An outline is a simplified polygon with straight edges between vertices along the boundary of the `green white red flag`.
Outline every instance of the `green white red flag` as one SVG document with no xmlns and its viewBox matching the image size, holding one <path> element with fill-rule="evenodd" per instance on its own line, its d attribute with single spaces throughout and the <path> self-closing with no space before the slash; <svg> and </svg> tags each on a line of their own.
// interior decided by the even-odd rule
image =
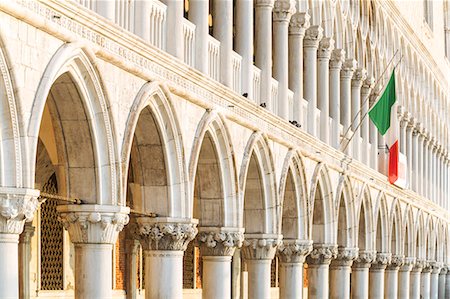
<svg viewBox="0 0 450 299">
<path fill-rule="evenodd" d="M 386 137 L 386 140 L 389 151 L 388 176 L 389 182 L 394 185 L 399 178 L 399 131 L 399 127 L 396 115 L 396 97 L 394 69 L 387 85 L 381 97 L 371 109 L 368 113 L 370 118 L 378 130 L 380 134 Z"/>
</svg>

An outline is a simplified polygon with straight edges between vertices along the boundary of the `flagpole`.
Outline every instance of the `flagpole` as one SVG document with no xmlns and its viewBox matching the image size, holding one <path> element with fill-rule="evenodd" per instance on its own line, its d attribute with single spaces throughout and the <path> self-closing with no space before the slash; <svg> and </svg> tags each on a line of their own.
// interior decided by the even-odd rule
<svg viewBox="0 0 450 299">
<path fill-rule="evenodd" d="M 342 152 L 346 152 L 345 151 L 353 138 L 358 129 L 360 128 L 364 120 L 367 116 L 369 111 L 375 106 L 378 101 L 378 99 L 368 110 L 363 116 L 361 119 L 361 120 L 353 132 L 353 133 L 350 138 L 349 137 L 347 144 L 346 142 L 344 149 L 343 147 Z M 403 54 L 400 59 L 396 65 L 394 66 L 394 70 L 400 63 L 403 57 Z M 384 72 L 383 73 L 384 75 Z"/>
<path fill-rule="evenodd" d="M 341 144 L 344 139 L 346 139 L 347 134 L 351 128 L 353 124 L 357 119 L 361 113 L 362 110 L 365 104 L 369 101 L 369 97 L 368 96 L 362 104 L 360 109 L 353 119 L 349 126 L 343 135 L 343 137 L 340 143 Z M 374 85 L 373 89 L 375 89 L 383 76 L 393 61 L 399 50 L 397 49 L 393 56 L 392 57 L 389 62 L 386 66 L 382 73 L 378 78 Z M 403 54 L 401 58 L 399 61 L 400 62 L 403 56 Z M 396 67 L 395 65 L 394 68 Z"/>
</svg>

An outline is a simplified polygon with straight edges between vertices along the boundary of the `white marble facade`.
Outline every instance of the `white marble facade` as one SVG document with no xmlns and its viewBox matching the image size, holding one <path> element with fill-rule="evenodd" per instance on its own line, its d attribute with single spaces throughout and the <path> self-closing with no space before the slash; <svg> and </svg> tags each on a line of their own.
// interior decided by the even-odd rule
<svg viewBox="0 0 450 299">
<path fill-rule="evenodd" d="M 149 299 L 208 298 L 450 298 L 449 130 L 450 100 L 450 13 L 448 0 L 424 1 L 403 1 L 185 0 L 147 0 L 75 1 L 2 0 L 0 10 L 0 298 L 144 298 Z M 379 95 L 398 61 L 396 71 L 401 150 L 408 158 L 408 188 L 404 189 L 389 185 L 385 176 L 386 162 L 383 139 L 364 115 Z M 57 195 L 53 200 L 40 191 Z M 344 149 L 347 139 L 354 134 L 349 145 Z"/>
</svg>

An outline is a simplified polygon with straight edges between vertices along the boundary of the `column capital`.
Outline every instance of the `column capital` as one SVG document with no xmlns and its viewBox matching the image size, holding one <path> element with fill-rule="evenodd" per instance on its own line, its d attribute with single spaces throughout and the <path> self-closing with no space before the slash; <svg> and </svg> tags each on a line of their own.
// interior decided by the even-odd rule
<svg viewBox="0 0 450 299">
<path fill-rule="evenodd" d="M 277 0 L 274 2 L 273 15 L 273 21 L 276 22 L 289 22 L 291 17 L 295 12 L 296 11 L 295 2 L 294 0 Z"/>
<path fill-rule="evenodd" d="M 415 257 L 405 257 L 403 263 L 404 264 L 400 267 L 400 271 L 403 272 L 407 272 L 411 271 L 414 265 L 415 265 L 416 259 Z"/>
<path fill-rule="evenodd" d="M 345 59 L 345 50 L 343 49 L 335 49 L 331 52 L 330 65 L 330 69 L 333 69 L 340 70 Z"/>
<path fill-rule="evenodd" d="M 331 54 L 334 48 L 335 40 L 329 37 L 325 37 L 320 40 L 319 45 L 317 56 L 320 59 L 325 59 L 329 60 L 331 58 Z"/>
<path fill-rule="evenodd" d="M 110 205 L 82 204 L 84 205 L 61 205 L 56 208 L 59 213 L 58 219 L 69 233 L 72 243 L 90 243 L 115 244 L 119 233 L 128 222 L 129 220 L 129 208 L 120 206 Z"/>
<path fill-rule="evenodd" d="M 366 98 L 370 93 L 370 92 L 374 86 L 375 80 L 372 76 L 368 75 L 364 81 L 363 81 L 362 85 L 361 92 L 364 98 Z"/>
<path fill-rule="evenodd" d="M 390 262 L 387 266 L 387 269 L 394 270 L 398 270 L 404 263 L 404 255 L 398 255 L 394 254 L 391 256 L 391 260 Z"/>
<path fill-rule="evenodd" d="M 146 217 L 138 217 L 137 221 L 139 228 L 139 234 L 142 247 L 146 250 L 178 251 L 185 251 L 188 243 L 194 239 L 198 232 L 197 227 L 198 222 L 196 219 L 184 218 L 168 218 L 158 217 L 154 218 Z"/>
<path fill-rule="evenodd" d="M 431 261 L 424 260 L 422 270 L 423 273 L 431 273 L 432 269 L 431 265 Z"/>
<path fill-rule="evenodd" d="M 199 245 L 202 256 L 232 256 L 236 248 L 240 248 L 242 246 L 244 238 L 244 229 L 237 228 L 219 227 L 200 227 L 196 240 Z"/>
<path fill-rule="evenodd" d="M 264 7 L 272 9 L 274 6 L 274 4 L 275 0 L 256 0 L 255 3 L 255 8 L 264 8 Z"/>
<path fill-rule="evenodd" d="M 442 275 L 446 275 L 450 270 L 450 266 L 448 265 L 443 265 L 443 268 L 442 266 L 440 274 Z"/>
<path fill-rule="evenodd" d="M 390 253 L 386 253 L 380 252 L 382 253 L 377 253 L 371 267 L 377 269 L 385 269 L 387 265 L 391 262 L 391 258 L 392 254 Z"/>
<path fill-rule="evenodd" d="M 413 266 L 412 271 L 415 272 L 421 272 L 422 270 L 425 266 L 426 261 L 422 259 L 416 258 L 416 260 Z"/>
<path fill-rule="evenodd" d="M 354 71 L 356 70 L 357 66 L 357 61 L 353 59 L 349 59 L 345 60 L 342 66 L 341 73 L 341 78 L 348 79 L 352 79 Z"/>
<path fill-rule="evenodd" d="M 304 47 L 307 48 L 313 48 L 317 49 L 319 45 L 319 43 L 322 38 L 323 34 L 323 30 L 320 26 L 316 25 L 313 25 L 308 28 L 305 33 L 304 42 Z"/>
<path fill-rule="evenodd" d="M 361 88 L 363 83 L 363 81 L 365 81 L 367 77 L 367 71 L 366 69 L 361 67 L 362 68 L 358 68 L 354 71 L 352 79 L 352 86 Z"/>
<path fill-rule="evenodd" d="M 358 253 L 359 249 L 357 248 L 338 247 L 337 252 L 336 258 L 331 261 L 331 265 L 340 266 L 351 266 L 354 260 L 358 257 Z"/>
<path fill-rule="evenodd" d="M 277 254 L 280 259 L 282 263 L 304 263 L 307 255 L 311 252 L 312 248 L 312 240 L 308 240 L 284 239 L 280 244 L 277 249 Z"/>
<path fill-rule="evenodd" d="M 0 187 L 0 233 L 11 234 L 21 234 L 25 222 L 29 222 L 33 220 L 34 214 L 39 205 L 38 196 L 39 198 L 39 190 L 22 188 Z"/>
<path fill-rule="evenodd" d="M 443 267 L 443 263 L 439 262 L 433 261 L 431 263 L 430 261 L 431 273 L 434 274 L 439 274 L 440 272 Z"/>
<path fill-rule="evenodd" d="M 291 17 L 289 25 L 289 34 L 294 35 L 300 35 L 303 37 L 305 34 L 306 29 L 310 26 L 310 21 L 309 23 L 310 18 L 309 14 L 304 12 L 295 12 Z"/>
<path fill-rule="evenodd" d="M 25 224 L 24 227 L 23 231 L 20 235 L 19 240 L 20 243 L 30 243 L 31 240 L 34 235 L 35 231 L 35 227 L 29 224 Z"/>
<path fill-rule="evenodd" d="M 369 268 L 371 264 L 374 260 L 376 256 L 376 252 L 374 251 L 359 251 L 358 255 L 353 264 L 354 267 L 359 268 Z"/>
<path fill-rule="evenodd" d="M 241 251 L 245 259 L 250 260 L 272 260 L 275 256 L 277 248 L 281 241 L 282 235 L 272 234 L 245 234 L 245 237 Z"/>
<path fill-rule="evenodd" d="M 307 258 L 307 263 L 310 264 L 330 264 L 331 260 L 336 258 L 336 257 L 338 253 L 338 246 L 335 244 L 313 244 L 313 249 L 310 254 Z"/>
</svg>

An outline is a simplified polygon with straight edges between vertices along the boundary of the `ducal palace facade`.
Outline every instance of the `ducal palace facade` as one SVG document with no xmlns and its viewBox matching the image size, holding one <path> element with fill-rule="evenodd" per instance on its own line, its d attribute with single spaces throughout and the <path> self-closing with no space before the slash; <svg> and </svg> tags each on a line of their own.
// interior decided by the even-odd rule
<svg viewBox="0 0 450 299">
<path fill-rule="evenodd" d="M 0 0 L 0 298 L 152 299 L 401 298 L 450 298 L 450 0 Z M 383 93 L 392 73 L 395 78 L 395 102 L 390 123 L 398 134 L 403 184 L 389 184 L 387 139 L 366 115 Z"/>
</svg>

